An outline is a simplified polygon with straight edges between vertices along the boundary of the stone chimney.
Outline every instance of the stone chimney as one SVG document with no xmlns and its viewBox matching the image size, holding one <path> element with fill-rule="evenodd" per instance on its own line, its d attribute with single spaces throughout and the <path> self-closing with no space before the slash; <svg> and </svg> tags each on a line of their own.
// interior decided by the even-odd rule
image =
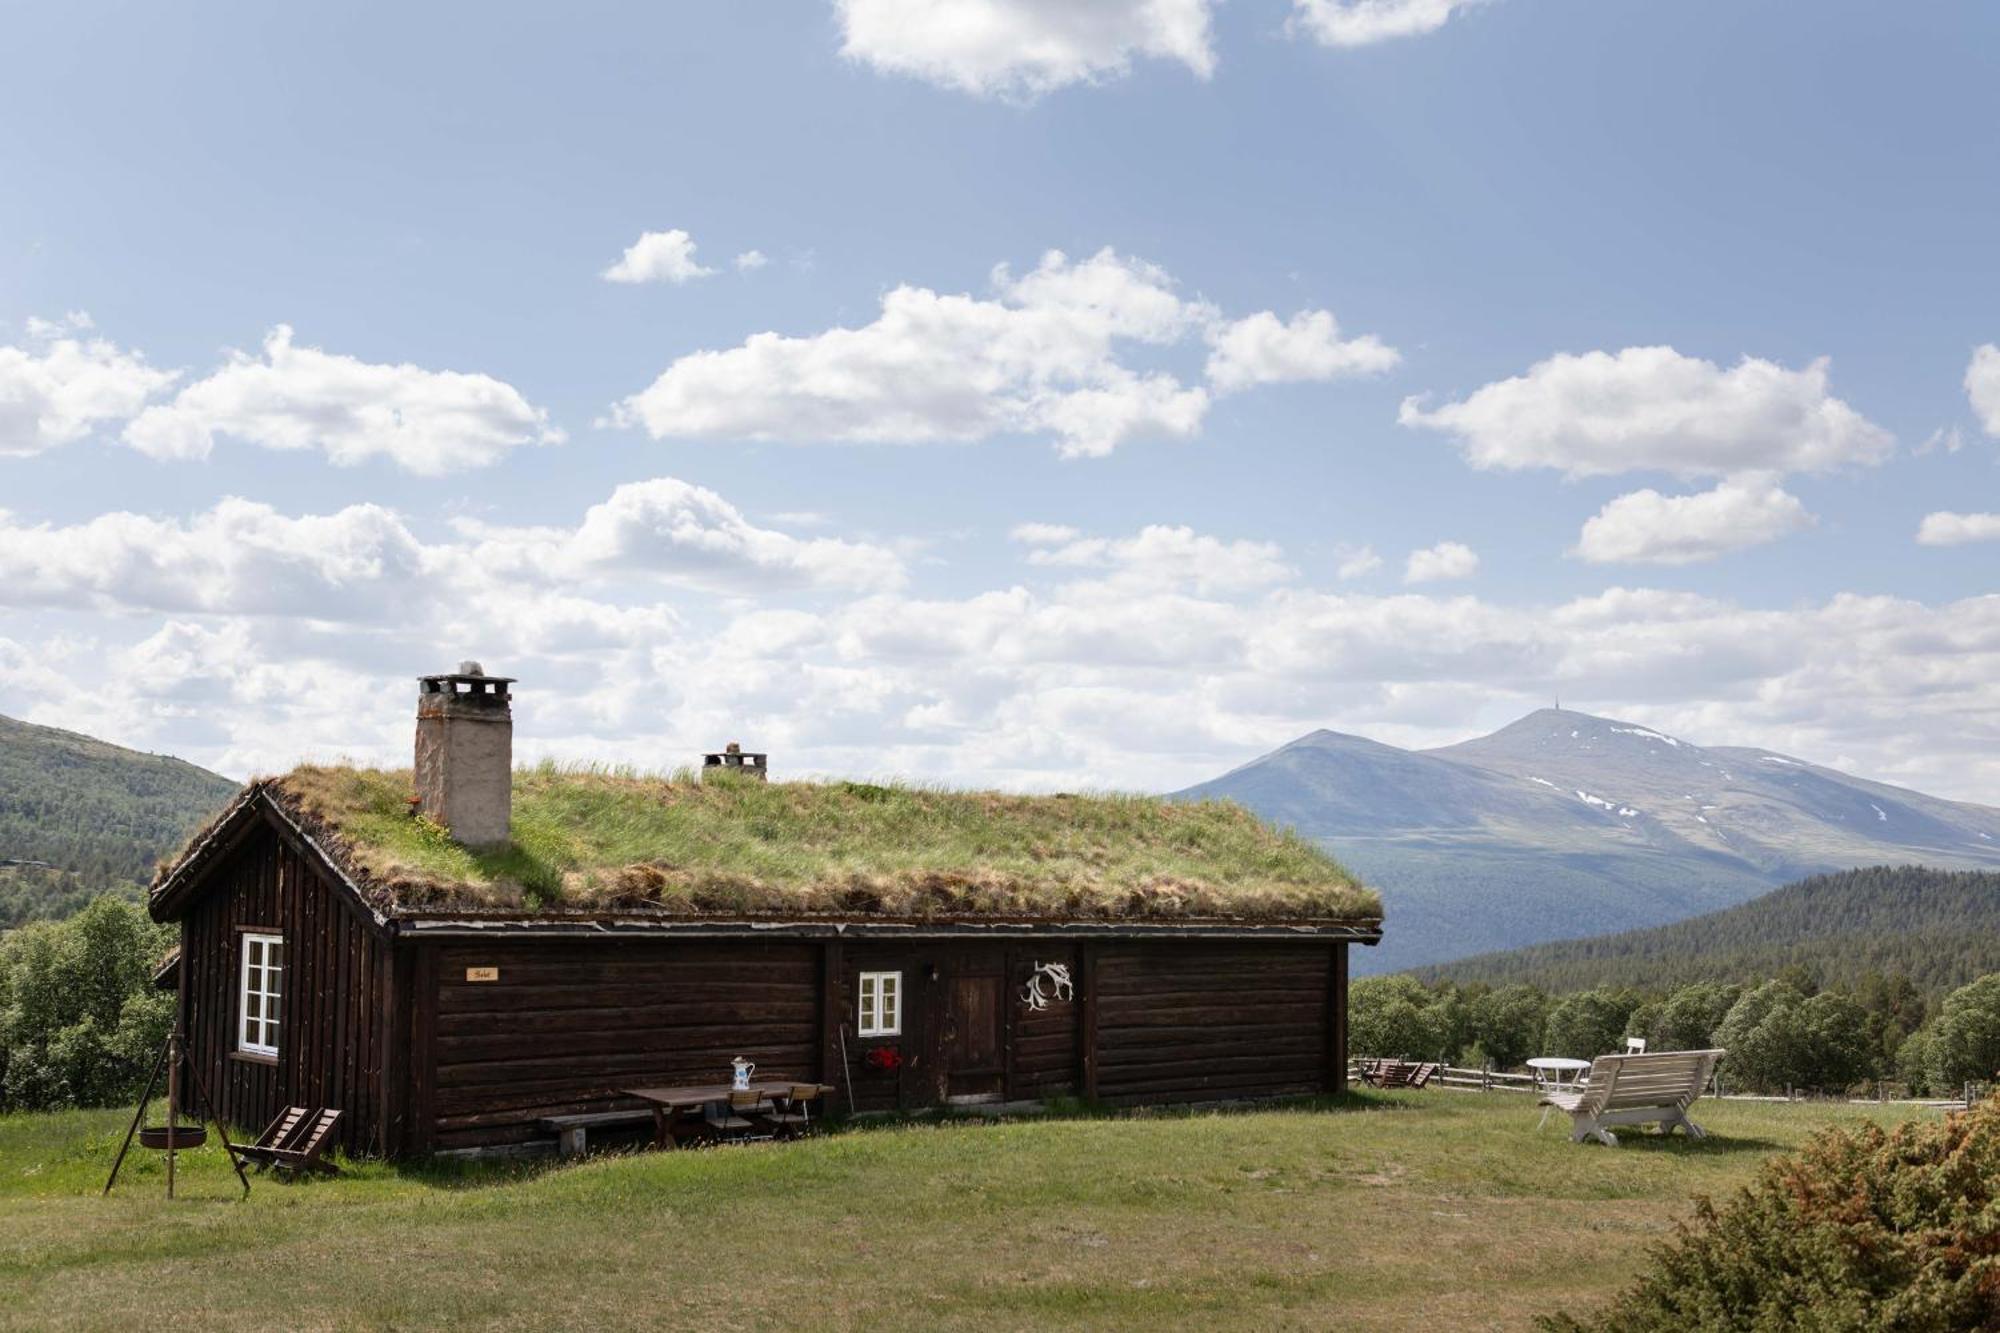
<svg viewBox="0 0 2000 1333">
<path fill-rule="evenodd" d="M 415 790 L 420 812 L 447 828 L 458 842 L 473 848 L 491 847 L 508 842 L 511 810 L 511 685 L 515 678 L 486 676 L 478 662 L 465 661 L 455 673 L 420 676 L 414 763 Z"/>
<path fill-rule="evenodd" d="M 736 741 L 727 743 L 723 751 L 704 755 L 703 778 L 719 773 L 734 777 L 751 777 L 760 781 L 768 780 L 767 754 L 760 752 L 744 752 Z"/>
</svg>

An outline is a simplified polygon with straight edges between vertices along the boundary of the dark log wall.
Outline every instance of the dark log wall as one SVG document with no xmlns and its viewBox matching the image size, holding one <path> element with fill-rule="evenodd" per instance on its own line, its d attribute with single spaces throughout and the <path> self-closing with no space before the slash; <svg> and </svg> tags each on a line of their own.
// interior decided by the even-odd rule
<svg viewBox="0 0 2000 1333">
<path fill-rule="evenodd" d="M 1008 1056 L 1002 1095 L 1010 1100 L 1078 1095 L 1116 1104 L 1189 1102 L 1318 1093 L 1343 1087 L 1345 945 L 1325 942 L 1224 944 L 1162 940 L 1140 943 L 845 946 L 834 992 L 847 1056 L 837 1082 L 860 1110 L 911 1109 L 939 1100 L 937 1063 L 944 1057 L 942 1006 L 956 974 L 1004 971 Z M 864 1040 L 856 1035 L 857 975 L 874 970 L 901 970 L 906 980 L 902 1033 Z M 1076 979 L 1074 1000 L 1032 1010 L 1022 997 L 1029 977 L 1038 963 L 1063 963 Z M 890 1071 L 870 1062 L 870 1051 L 895 1049 L 902 1065 Z"/>
<path fill-rule="evenodd" d="M 323 881 L 309 863 L 267 826 L 254 832 L 209 872 L 220 881 L 194 904 L 182 924 L 181 1004 L 194 1061 L 220 1115 L 239 1128 L 257 1133 L 286 1105 L 342 1108 L 339 1142 L 349 1154 L 374 1153 L 393 1146 L 387 1108 L 400 1077 L 388 1032 L 390 948 L 359 910 Z M 284 983 L 278 1056 L 275 1061 L 236 1052 L 242 934 L 251 929 L 276 933 L 284 939 Z M 183 1105 L 193 1105 L 192 1093 L 183 1092 Z"/>
<path fill-rule="evenodd" d="M 1334 981 L 1342 944 L 1092 944 L 1084 984 L 1095 983 L 1095 1013 L 1089 1017 L 1095 1032 L 1094 1097 L 1108 1103 L 1186 1102 L 1317 1093 L 1339 1087 L 1336 1032 L 1345 1023 Z"/>
<path fill-rule="evenodd" d="M 419 1001 L 415 1049 L 429 1054 L 415 1072 L 422 1122 L 432 1127 L 428 1147 L 443 1149 L 506 1143 L 538 1136 L 534 1123 L 540 1117 L 639 1104 L 617 1096 L 623 1086 L 723 1082 L 738 1054 L 757 1063 L 759 1077 L 814 1079 L 821 1076 L 820 944 L 803 943 L 516 940 L 436 943 L 421 946 L 416 972 Z M 494 981 L 468 980 L 469 969 L 496 968 Z"/>
</svg>

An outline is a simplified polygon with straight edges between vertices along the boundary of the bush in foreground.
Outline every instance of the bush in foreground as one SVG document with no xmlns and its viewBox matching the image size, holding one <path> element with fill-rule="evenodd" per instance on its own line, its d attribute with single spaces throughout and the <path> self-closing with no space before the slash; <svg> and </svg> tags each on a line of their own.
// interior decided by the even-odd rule
<svg viewBox="0 0 2000 1333">
<path fill-rule="evenodd" d="M 1872 1125 L 1856 1132 L 1825 1129 L 1798 1152 L 1770 1160 L 1751 1184 L 1722 1206 L 1700 1198 L 1695 1218 L 1655 1254 L 1651 1272 L 1609 1307 L 1583 1320 L 1562 1314 L 1542 1320 L 1544 1329 L 1664 1333 L 1668 1330 L 1898 1330 L 1904 1333 L 1956 1333 L 2000 1327 L 2000 1097 L 1940 1122 L 1911 1122 L 1890 1133 Z"/>
</svg>

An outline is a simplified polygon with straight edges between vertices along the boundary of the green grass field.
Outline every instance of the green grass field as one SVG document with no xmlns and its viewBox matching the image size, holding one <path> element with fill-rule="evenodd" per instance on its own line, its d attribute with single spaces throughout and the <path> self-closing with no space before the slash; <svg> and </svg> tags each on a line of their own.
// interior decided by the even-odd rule
<svg viewBox="0 0 2000 1333">
<path fill-rule="evenodd" d="M 1748 1178 L 1761 1160 L 1832 1120 L 1903 1119 L 1910 1110 L 1704 1102 L 1695 1113 L 1715 1134 L 1702 1144 L 1629 1132 L 1619 1150 L 1572 1145 L 1522 1097 L 1429 1091 L 1239 1113 L 880 1126 L 792 1144 L 597 1157 L 580 1165 L 350 1166 L 342 1178 L 284 1186 L 260 1180 L 245 1204 L 217 1150 L 182 1156 L 182 1197 L 169 1205 L 157 1156 L 137 1153 L 111 1199 L 97 1197 L 125 1120 L 115 1111 L 0 1117 L 0 1325 L 11 1327 L 347 1328 L 352 1327 L 1129 1328 L 1191 1325 L 1270 1328 L 1522 1328 L 1542 1309 L 1595 1303 L 1629 1280 L 1696 1191 L 1719 1193 Z"/>
</svg>

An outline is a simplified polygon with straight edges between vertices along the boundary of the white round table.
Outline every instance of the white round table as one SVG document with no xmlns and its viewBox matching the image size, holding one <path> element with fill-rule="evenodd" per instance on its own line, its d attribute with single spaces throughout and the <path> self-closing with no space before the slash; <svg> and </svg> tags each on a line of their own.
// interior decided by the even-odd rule
<svg viewBox="0 0 2000 1333">
<path fill-rule="evenodd" d="M 1573 1090 L 1591 1067 L 1591 1062 L 1567 1057 L 1536 1057 L 1525 1062 L 1534 1074 L 1538 1094 L 1546 1095 L 1551 1092 Z M 1538 1129 L 1545 1125 L 1552 1107 L 1545 1105 Z"/>
<path fill-rule="evenodd" d="M 1591 1061 L 1562 1057 L 1536 1057 L 1525 1062 L 1534 1072 L 1538 1085 L 1549 1090 L 1572 1088 L 1591 1067 Z"/>
</svg>

